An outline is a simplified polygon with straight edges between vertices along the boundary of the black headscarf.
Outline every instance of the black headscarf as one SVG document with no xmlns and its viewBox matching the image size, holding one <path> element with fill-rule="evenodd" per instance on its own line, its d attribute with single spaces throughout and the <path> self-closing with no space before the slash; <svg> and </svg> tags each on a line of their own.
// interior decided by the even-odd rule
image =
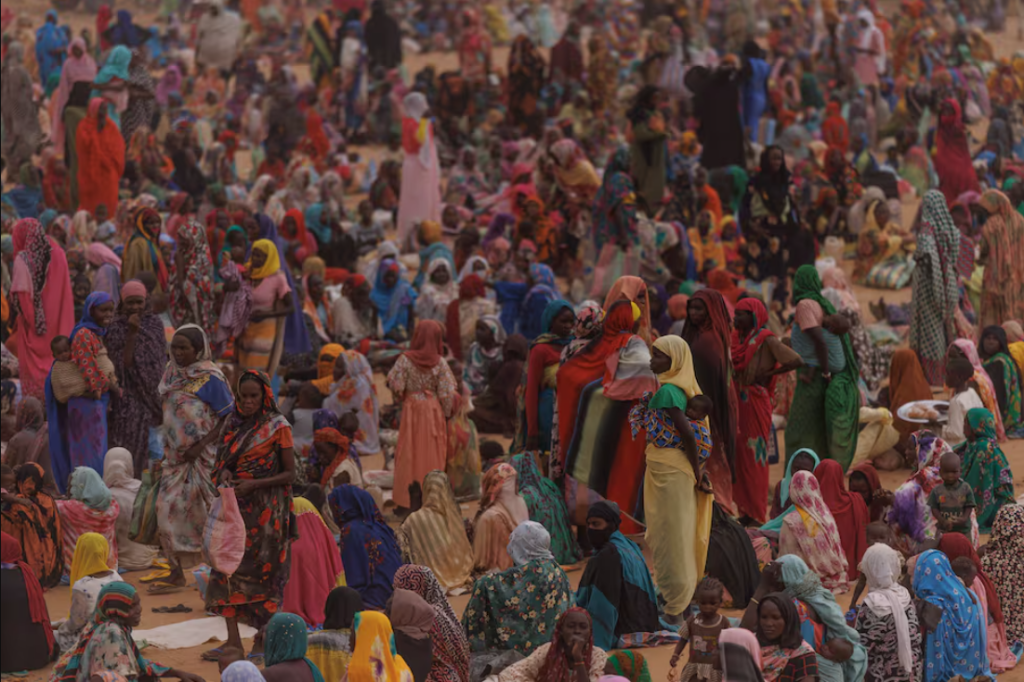
<svg viewBox="0 0 1024 682">
<path fill-rule="evenodd" d="M 766 206 L 773 213 L 781 217 L 785 209 L 786 201 L 789 196 L 792 177 L 790 172 L 786 165 L 784 151 L 777 145 L 773 145 L 766 148 L 761 155 L 759 172 L 751 179 L 751 184 L 760 195 Z M 783 154 L 781 167 L 775 172 L 770 171 L 770 155 L 775 149 Z"/>
<path fill-rule="evenodd" d="M 607 501 L 600 501 L 590 506 L 587 514 L 587 518 L 597 518 L 602 519 L 610 525 L 613 531 L 618 529 L 621 524 L 621 512 L 619 507 L 615 502 Z"/>
<path fill-rule="evenodd" d="M 983 352 L 983 344 L 985 337 L 991 336 L 996 338 L 1000 345 L 1000 347 L 997 353 L 1001 353 L 1010 357 L 1011 355 L 1008 346 L 1008 337 L 1006 331 L 1001 326 L 995 325 L 985 327 L 980 337 L 979 352 Z"/>
<path fill-rule="evenodd" d="M 365 609 L 360 593 L 349 587 L 337 587 L 330 592 L 325 605 L 325 615 L 324 630 L 340 630 L 352 628 L 355 615 Z"/>
<path fill-rule="evenodd" d="M 785 627 L 782 635 L 778 642 L 772 642 L 766 639 L 761 630 L 760 622 L 758 622 L 756 634 L 759 644 L 763 647 L 776 644 L 786 649 L 796 649 L 804 642 L 801 630 L 801 621 L 793 600 L 782 593 L 776 592 L 763 597 L 758 607 L 758 613 L 759 621 L 761 611 L 767 603 L 771 603 L 777 607 L 785 623 Z"/>
<path fill-rule="evenodd" d="M 706 574 L 720 580 L 733 598 L 733 608 L 744 609 L 758 587 L 760 580 L 757 557 L 747 532 L 715 502 L 713 506 L 712 526 L 706 568 Z"/>
<path fill-rule="evenodd" d="M 367 47 L 370 71 L 379 66 L 389 70 L 396 68 L 402 63 L 402 52 L 401 35 L 398 23 L 387 13 L 384 0 L 374 0 L 372 7 L 372 14 L 365 26 L 365 42 Z"/>
</svg>

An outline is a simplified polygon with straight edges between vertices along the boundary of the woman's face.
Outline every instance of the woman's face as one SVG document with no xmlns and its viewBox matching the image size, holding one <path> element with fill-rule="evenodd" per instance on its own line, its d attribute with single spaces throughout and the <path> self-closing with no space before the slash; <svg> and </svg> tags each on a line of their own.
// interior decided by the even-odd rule
<svg viewBox="0 0 1024 682">
<path fill-rule="evenodd" d="M 786 623 L 780 610 L 773 602 L 765 602 L 760 605 L 759 618 L 759 623 L 761 632 L 766 640 L 770 642 L 778 641 L 782 636 L 785 631 Z"/>
<path fill-rule="evenodd" d="M 107 302 L 92 308 L 92 315 L 97 324 L 101 327 L 107 327 L 113 319 L 115 308 L 113 301 L 109 301 Z"/>
<path fill-rule="evenodd" d="M 245 219 L 243 222 L 243 227 L 250 241 L 254 242 L 260 238 L 260 230 L 258 222 L 255 218 L 250 217 Z"/>
<path fill-rule="evenodd" d="M 257 381 L 249 379 L 240 384 L 238 391 L 238 407 L 242 415 L 247 417 L 253 415 L 260 410 L 263 400 L 263 386 Z"/>
<path fill-rule="evenodd" d="M 571 309 L 567 308 L 563 308 L 551 323 L 551 333 L 560 338 L 566 338 L 571 335 L 575 324 L 575 315 Z"/>
<path fill-rule="evenodd" d="M 536 203 L 531 201 L 526 204 L 526 213 L 530 220 L 535 222 L 541 218 L 540 206 Z"/>
<path fill-rule="evenodd" d="M 145 307 L 146 301 L 145 297 L 139 296 L 132 296 L 123 299 L 122 303 L 124 316 L 128 317 L 141 314 Z"/>
<path fill-rule="evenodd" d="M 753 330 L 754 322 L 754 317 L 752 312 L 747 310 L 737 310 L 734 319 L 734 326 L 737 332 L 742 336 L 744 336 Z"/>
<path fill-rule="evenodd" d="M 136 594 L 134 597 L 131 610 L 128 616 L 128 623 L 132 628 L 137 627 L 141 624 L 142 614 L 141 598 Z"/>
<path fill-rule="evenodd" d="M 393 287 L 397 284 L 398 280 L 398 273 L 394 271 L 390 270 L 384 274 L 383 279 L 383 283 L 389 288 Z"/>
<path fill-rule="evenodd" d="M 81 59 L 84 53 L 80 46 L 77 45 L 72 48 L 72 54 L 75 59 Z"/>
<path fill-rule="evenodd" d="M 496 344 L 495 336 L 493 331 L 489 325 L 479 320 L 476 325 L 475 334 L 477 343 L 482 347 L 488 350 L 492 349 Z"/>
<path fill-rule="evenodd" d="M 266 252 L 257 249 L 253 249 L 251 256 L 252 269 L 258 270 L 263 267 L 267 261 L 267 256 Z"/>
<path fill-rule="evenodd" d="M 706 322 L 708 318 L 708 311 L 704 302 L 699 299 L 691 299 L 688 303 L 688 321 L 698 328 L 702 327 Z"/>
<path fill-rule="evenodd" d="M 431 275 L 431 280 L 435 285 L 442 286 L 447 285 L 451 280 L 451 275 L 446 267 L 440 267 Z"/>
<path fill-rule="evenodd" d="M 671 370 L 671 359 L 668 355 L 658 348 L 652 348 L 652 358 L 650 364 L 650 368 L 653 373 L 657 375 L 663 374 Z"/>
<path fill-rule="evenodd" d="M 151 234 L 159 234 L 161 227 L 161 219 L 156 215 L 149 215 L 144 221 L 144 226 L 147 232 Z"/>
<path fill-rule="evenodd" d="M 981 353 L 986 359 L 1000 352 L 1001 344 L 999 340 L 993 335 L 989 334 L 982 337 L 981 348 Z"/>
<path fill-rule="evenodd" d="M 871 488 L 867 478 L 864 474 L 855 471 L 849 478 L 848 488 L 851 493 L 859 494 L 864 499 L 865 503 L 870 505 L 871 499 Z"/>
<path fill-rule="evenodd" d="M 171 345 L 171 354 L 176 364 L 181 367 L 187 367 L 192 365 L 196 361 L 198 353 L 192 344 L 191 340 L 183 334 L 174 335 Z"/>
<path fill-rule="evenodd" d="M 311 275 L 308 280 L 308 292 L 310 299 L 316 302 L 322 301 L 324 297 L 324 282 L 322 277 L 318 275 Z"/>
<path fill-rule="evenodd" d="M 584 613 L 578 612 L 573 612 L 566 615 L 562 625 L 562 641 L 567 650 L 571 650 L 577 642 L 585 646 L 590 641 L 591 635 L 591 627 L 589 619 Z"/>
<path fill-rule="evenodd" d="M 282 222 L 281 227 L 283 232 L 289 235 L 293 235 L 296 233 L 297 227 L 295 219 L 291 216 L 286 216 Z"/>
<path fill-rule="evenodd" d="M 230 216 L 222 211 L 217 213 L 216 222 L 217 228 L 223 231 L 225 231 L 230 228 Z"/>
<path fill-rule="evenodd" d="M 877 223 L 880 228 L 887 226 L 891 218 L 891 212 L 888 206 L 885 202 L 880 202 L 875 206 L 874 215 Z"/>
<path fill-rule="evenodd" d="M 782 167 L 784 160 L 784 156 L 782 150 L 778 149 L 774 149 L 770 151 L 768 159 L 771 172 L 778 172 Z"/>
<path fill-rule="evenodd" d="M 344 355 L 339 355 L 335 361 L 333 372 L 333 377 L 334 381 L 339 381 L 347 375 L 347 364 Z"/>
</svg>

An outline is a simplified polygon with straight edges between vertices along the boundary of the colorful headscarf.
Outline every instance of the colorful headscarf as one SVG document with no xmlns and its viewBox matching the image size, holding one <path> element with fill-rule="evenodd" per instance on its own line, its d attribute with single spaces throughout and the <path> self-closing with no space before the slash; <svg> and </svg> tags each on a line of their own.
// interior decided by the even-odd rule
<svg viewBox="0 0 1024 682">
<path fill-rule="evenodd" d="M 99 533 L 87 532 L 79 536 L 75 547 L 70 574 L 70 582 L 69 586 L 72 591 L 79 579 L 102 572 L 111 570 L 108 565 L 108 559 L 110 551 L 108 541 Z"/>
<path fill-rule="evenodd" d="M 266 630 L 265 641 L 265 661 L 268 669 L 278 664 L 294 661 L 302 660 L 308 665 L 314 682 L 324 682 L 324 678 L 315 664 L 306 657 L 307 645 L 307 627 L 305 622 L 300 616 L 293 614 L 277 613 L 270 620 Z"/>
<path fill-rule="evenodd" d="M 279 272 L 281 268 L 280 256 L 277 247 L 273 241 L 269 239 L 260 239 L 255 242 L 252 247 L 253 252 L 258 251 L 266 255 L 266 260 L 263 266 L 256 268 L 252 267 L 251 260 L 246 266 L 252 280 L 257 281 L 265 279 Z"/>
<path fill-rule="evenodd" d="M 34 314 L 34 328 L 37 336 L 44 336 L 48 330 L 42 298 L 51 256 L 51 244 L 42 225 L 36 219 L 26 218 L 15 223 L 13 230 L 13 242 L 15 258 L 22 257 L 28 267 L 32 285 L 32 298 Z M 14 314 L 21 315 L 19 296 L 12 295 L 9 300 Z"/>
</svg>

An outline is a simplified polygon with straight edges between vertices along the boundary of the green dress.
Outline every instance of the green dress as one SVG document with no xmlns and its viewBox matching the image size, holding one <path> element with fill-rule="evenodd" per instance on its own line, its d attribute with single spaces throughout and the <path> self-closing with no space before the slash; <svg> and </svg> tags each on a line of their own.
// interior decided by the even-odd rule
<svg viewBox="0 0 1024 682">
<path fill-rule="evenodd" d="M 1013 475 L 1005 455 L 998 444 L 995 427 L 995 418 L 990 411 L 980 408 L 968 410 L 967 419 L 975 436 L 959 446 L 956 451 L 962 460 L 962 477 L 974 490 L 977 505 L 976 513 L 980 533 L 989 533 L 1000 509 L 1006 504 L 1015 504 L 1013 480 Z"/>
</svg>

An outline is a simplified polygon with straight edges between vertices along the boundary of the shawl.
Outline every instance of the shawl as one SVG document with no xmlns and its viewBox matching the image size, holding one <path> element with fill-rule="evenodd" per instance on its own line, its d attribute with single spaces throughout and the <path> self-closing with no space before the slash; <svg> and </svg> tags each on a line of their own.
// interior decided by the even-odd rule
<svg viewBox="0 0 1024 682">
<path fill-rule="evenodd" d="M 732 608 L 744 609 L 754 595 L 760 580 L 758 559 L 749 536 L 744 528 L 718 504 L 713 503 L 712 524 L 706 567 L 706 574 L 714 577 L 722 582 L 732 598 Z"/>
<path fill-rule="evenodd" d="M 983 193 L 979 203 L 990 215 L 982 230 L 983 238 L 989 246 L 988 257 L 985 268 L 984 295 L 1003 299 L 1005 312 L 1012 320 L 1024 316 L 1024 273 L 1016 261 L 1024 248 L 1024 216 L 1016 212 L 1005 194 L 997 190 L 991 189 Z"/>
<path fill-rule="evenodd" d="M 338 415 L 348 411 L 357 411 L 361 430 L 357 433 L 355 448 L 360 455 L 368 455 L 380 452 L 379 430 L 380 418 L 380 407 L 370 364 L 365 356 L 355 351 L 345 351 L 344 356 L 346 374 L 341 380 L 333 384 L 324 405 Z"/>
<path fill-rule="evenodd" d="M 959 351 L 971 364 L 975 370 L 972 379 L 979 387 L 979 395 L 986 407 L 995 416 L 997 440 L 1002 442 L 1007 439 L 1001 411 L 998 404 L 995 388 L 991 378 L 984 368 L 979 356 L 976 344 L 972 340 L 960 338 L 954 341 L 950 348 L 950 352 L 955 345 Z"/>
<path fill-rule="evenodd" d="M 723 681 L 728 682 L 763 682 L 761 648 L 754 633 L 740 628 L 729 628 L 721 633 L 719 639 L 722 667 Z"/>
<path fill-rule="evenodd" d="M 538 522 L 548 531 L 555 560 L 561 565 L 571 565 L 584 558 L 569 522 L 569 517 L 562 492 L 552 480 L 542 476 L 532 453 L 523 453 L 512 458 L 511 464 L 516 470 L 518 482 L 518 491 L 525 501 L 531 520 Z"/>
<path fill-rule="evenodd" d="M 221 682 L 264 682 L 264 678 L 262 672 L 252 663 L 248 661 L 237 661 L 227 667 L 221 674 Z"/>
<path fill-rule="evenodd" d="M 634 182 L 630 174 L 630 157 L 628 148 L 620 148 L 614 155 L 605 170 L 601 186 L 595 197 L 593 211 L 593 234 L 598 252 L 607 244 L 617 242 L 636 243 L 637 237 L 636 202 Z M 623 212 L 620 216 L 619 209 Z"/>
<path fill-rule="evenodd" d="M 52 97 L 52 107 L 53 115 L 51 125 L 51 133 L 54 144 L 55 150 L 64 150 L 65 145 L 64 110 L 75 84 L 79 82 L 92 83 L 98 74 L 97 64 L 86 48 L 85 41 L 80 37 L 72 40 L 67 50 L 67 57 L 61 69 L 59 84 Z M 76 48 L 82 51 L 82 57 L 76 58 L 73 53 Z"/>
<path fill-rule="evenodd" d="M 962 557 L 968 558 L 976 568 L 979 578 L 984 585 L 987 597 L 989 612 L 994 622 L 998 624 L 1005 622 L 997 590 L 995 585 L 985 571 L 981 560 L 977 553 L 973 544 L 969 538 L 959 533 L 945 533 L 940 540 L 937 549 L 945 554 L 949 559 L 951 563 L 956 559 Z"/>
<path fill-rule="evenodd" d="M 531 561 L 544 559 L 555 560 L 550 550 L 550 534 L 541 524 L 528 520 L 520 523 L 510 534 L 508 545 L 508 553 L 516 566 L 523 566 Z"/>
<path fill-rule="evenodd" d="M 961 245 L 961 235 L 953 220 L 942 193 L 932 189 L 924 197 L 917 239 L 916 256 L 919 260 L 928 260 L 928 268 L 917 273 L 914 284 L 923 288 L 914 298 L 913 306 L 922 308 L 922 321 L 912 326 L 912 348 L 924 347 L 928 339 L 925 330 L 915 328 L 929 323 L 944 330 L 943 344 L 956 337 L 955 316 L 959 302 L 959 274 L 957 266 Z M 925 338 L 916 341 L 918 334 L 926 334 Z M 925 273 L 929 276 L 927 280 L 923 280 Z"/>
<path fill-rule="evenodd" d="M 848 564 L 836 522 L 822 495 L 818 481 L 812 473 L 800 470 L 793 477 L 790 493 L 795 512 L 786 515 L 780 535 L 780 552 L 786 543 L 784 538 L 788 535 L 792 541 L 792 547 L 800 552 L 800 556 L 813 567 L 815 572 L 823 577 L 830 587 L 847 584 Z"/>
<path fill-rule="evenodd" d="M 338 357 L 346 352 L 343 346 L 339 344 L 329 343 L 325 343 L 321 348 L 317 362 L 317 379 L 310 382 L 315 385 L 322 395 L 329 396 L 331 391 L 331 387 L 335 381 L 333 373 L 337 362 Z M 348 410 L 340 410 L 335 413 L 339 415 Z"/>
<path fill-rule="evenodd" d="M 44 336 L 47 331 L 47 323 L 42 298 L 51 257 L 52 243 L 47 237 L 41 224 L 34 219 L 29 218 L 18 221 L 13 227 L 14 257 L 27 265 L 30 282 L 19 282 L 16 276 L 13 281 L 11 293 L 31 291 L 34 314 L 34 328 L 36 336 Z M 10 296 L 10 302 L 13 314 L 21 315 L 19 296 Z"/>
<path fill-rule="evenodd" d="M 682 390 L 688 399 L 692 399 L 695 395 L 702 395 L 702 390 L 695 376 L 693 355 L 689 345 L 682 338 L 675 336 L 664 336 L 655 341 L 653 347 L 668 355 L 671 361 L 670 369 L 657 377 L 660 385 L 672 385 Z"/>
<path fill-rule="evenodd" d="M 948 204 L 953 204 L 963 192 L 980 190 L 976 174 L 974 170 L 960 104 L 954 99 L 945 99 L 942 106 L 951 108 L 952 113 L 946 114 L 940 111 L 935 144 L 936 150 L 933 159 L 935 171 L 940 179 L 940 190 L 945 197 Z"/>
<path fill-rule="evenodd" d="M 252 251 L 263 253 L 266 257 L 264 264 L 258 268 L 253 267 L 251 260 L 246 264 L 246 269 L 253 281 L 261 281 L 275 274 L 281 270 L 281 263 L 280 254 L 276 245 L 272 240 L 266 239 L 260 239 L 253 243 Z"/>
<path fill-rule="evenodd" d="M 21 571 L 25 588 L 31 622 L 41 625 L 47 640 L 48 651 L 52 651 L 54 647 L 54 636 L 42 588 L 30 566 L 23 561 L 21 547 L 17 539 L 3 531 L 0 535 L 0 563 L 14 565 Z"/>
<path fill-rule="evenodd" d="M 70 587 L 72 592 L 75 585 L 82 578 L 110 570 L 108 560 L 110 550 L 108 542 L 104 536 L 93 532 L 88 532 L 80 535 L 76 544 L 70 572 Z"/>
<path fill-rule="evenodd" d="M 905 348 L 896 351 L 893 355 L 890 368 L 890 394 L 889 409 L 895 419 L 895 426 L 903 438 L 908 438 L 918 426 L 896 417 L 898 410 L 904 405 L 911 402 L 922 400 L 931 400 L 932 392 L 915 351 L 911 349 Z"/>
<path fill-rule="evenodd" d="M 856 578 L 860 561 L 867 547 L 866 528 L 870 521 L 869 509 L 860 495 L 848 492 L 846 488 L 842 466 L 834 460 L 825 460 L 818 465 L 813 474 L 818 480 L 822 496 L 834 519 L 838 530 L 840 539 L 846 554 L 848 567 L 851 581 Z"/>
<path fill-rule="evenodd" d="M 385 274 L 390 271 L 400 273 L 400 268 L 396 260 L 385 259 L 381 264 L 376 273 L 375 285 L 370 296 L 371 300 L 377 309 L 384 335 L 388 335 L 398 327 L 406 328 L 407 333 L 409 309 L 416 301 L 417 295 L 412 285 L 400 276 L 394 286 L 387 286 L 384 281 Z"/>
<path fill-rule="evenodd" d="M 447 476 L 444 472 L 434 471 L 427 474 L 422 483 L 423 497 L 423 506 L 404 521 L 399 531 L 411 562 L 430 569 L 438 582 L 446 591 L 463 587 L 469 583 L 474 566 L 473 551 L 467 536 L 464 521 Z"/>
<path fill-rule="evenodd" d="M 753 314 L 754 320 L 754 326 L 751 332 L 745 337 L 741 338 L 738 331 L 733 329 L 731 343 L 731 352 L 733 367 L 736 374 L 742 374 L 753 360 L 757 352 L 768 339 L 774 336 L 768 327 L 768 313 L 766 307 L 760 300 L 752 298 L 740 300 L 736 307 L 736 311 L 747 311 Z M 769 394 L 774 394 L 774 385 L 769 387 Z"/>
<path fill-rule="evenodd" d="M 919 556 L 913 579 L 913 588 L 918 598 L 942 609 L 942 618 L 935 631 L 925 635 L 924 682 L 941 682 L 961 674 L 965 680 L 980 676 L 991 678 L 987 654 L 987 637 L 985 621 L 978 605 L 967 587 L 953 574 L 948 557 L 938 550 L 929 550 Z"/>
<path fill-rule="evenodd" d="M 176 326 L 188 323 L 199 325 L 205 330 L 212 330 L 215 325 L 214 269 L 208 241 L 203 227 L 194 219 L 187 222 L 179 228 L 177 240 L 178 250 L 177 258 L 182 265 L 173 269 L 170 276 L 170 308 L 172 317 Z"/>
<path fill-rule="evenodd" d="M 284 588 L 282 608 L 285 612 L 298 615 L 310 627 L 318 627 L 325 622 L 324 606 L 327 593 L 334 587 L 345 583 L 345 576 L 338 548 L 333 535 L 328 529 L 318 510 L 306 499 L 298 497 L 292 501 L 299 538 L 292 543 L 292 557 L 302 557 L 302 562 L 295 562 L 288 581 Z"/>
<path fill-rule="evenodd" d="M 137 239 L 145 241 L 150 255 L 153 271 L 157 275 L 158 284 L 162 290 L 167 290 L 169 275 L 158 244 L 159 232 L 153 233 L 149 232 L 145 226 L 148 219 L 154 216 L 159 219 L 159 215 L 154 208 L 140 207 L 131 218 L 135 229 L 133 233 L 125 247 L 125 254 L 129 251 L 133 242 Z"/>
<path fill-rule="evenodd" d="M 341 553 L 347 584 L 360 592 L 365 604 L 371 608 L 383 608 L 392 592 L 394 574 L 403 563 L 394 532 L 384 521 L 372 497 L 366 491 L 350 485 L 343 485 L 334 489 L 328 499 L 335 520 L 341 530 Z M 357 653 L 361 641 L 357 639 Z"/>
<path fill-rule="evenodd" d="M 189 324 L 175 329 L 175 336 L 186 330 L 193 330 L 201 335 L 203 346 L 197 353 L 195 363 L 186 367 L 180 367 L 172 353 L 157 390 L 160 395 L 164 396 L 176 391 L 183 391 L 193 395 L 204 385 L 212 379 L 219 380 L 227 384 L 227 380 L 221 369 L 213 360 L 208 338 L 205 330 L 194 324 Z"/>
<path fill-rule="evenodd" d="M 382 613 L 366 610 L 356 615 L 353 625 L 355 632 L 355 647 L 347 673 L 348 682 L 408 682 L 413 679 L 412 673 L 405 661 L 393 651 L 393 631 L 388 617 Z"/>
<path fill-rule="evenodd" d="M 409 666 L 416 682 L 428 682 L 432 667 L 432 644 L 430 633 L 435 615 L 434 610 L 417 594 L 408 590 L 396 589 L 393 595 L 387 612 L 394 631 L 396 650 Z"/>
<path fill-rule="evenodd" d="M 777 532 L 781 530 L 783 518 L 792 510 L 790 503 L 790 490 L 794 474 L 793 470 L 793 466 L 798 455 L 802 455 L 810 458 L 813 462 L 813 466 L 812 470 L 817 468 L 821 461 L 817 454 L 808 449 L 804 448 L 794 453 L 789 458 L 787 463 L 784 477 L 778 486 L 780 506 L 785 509 L 784 513 L 762 526 L 761 530 L 771 530 Z"/>
<path fill-rule="evenodd" d="M 265 665 L 268 670 L 278 664 L 293 661 L 304 660 L 309 667 L 314 682 L 325 682 L 323 677 L 319 670 L 306 656 L 308 641 L 306 624 L 300 616 L 288 613 L 277 613 L 270 620 L 266 628 L 265 639 Z"/>
<path fill-rule="evenodd" d="M 434 660 L 430 679 L 439 682 L 469 682 L 469 646 L 465 631 L 447 599 L 445 593 L 431 569 L 424 566 L 407 565 L 400 568 L 395 574 L 394 583 L 395 588 L 414 592 L 424 599 L 433 609 L 434 617 L 430 634 Z"/>
<path fill-rule="evenodd" d="M 617 301 L 626 300 L 633 302 L 638 306 L 641 312 L 640 325 L 636 333 L 649 345 L 653 341 L 650 311 L 649 290 L 647 285 L 641 277 L 624 276 L 616 280 L 605 299 L 603 309 L 610 314 L 612 308 Z"/>
<path fill-rule="evenodd" d="M 967 421 L 975 436 L 965 442 L 955 450 L 961 458 L 963 468 L 962 479 L 972 487 L 978 504 L 976 514 L 980 532 L 988 532 L 1000 507 L 1015 502 L 1011 471 L 1005 455 L 999 446 L 996 438 L 993 415 L 988 409 L 977 408 L 967 411 Z"/>
<path fill-rule="evenodd" d="M 790 195 L 792 176 L 785 162 L 784 153 L 782 165 L 776 172 L 770 172 L 770 155 L 774 150 L 783 151 L 781 147 L 775 146 L 770 146 L 763 151 L 760 160 L 759 170 L 750 180 L 750 188 L 759 195 L 766 208 L 777 217 L 786 218 L 784 214 Z"/>
<path fill-rule="evenodd" d="M 616 674 L 629 682 L 652 682 L 649 666 L 643 655 L 634 650 L 619 650 L 613 652 L 609 652 L 607 664 Z M 761 648 L 757 647 L 758 653 Z"/>
<path fill-rule="evenodd" d="M 939 466 L 942 456 L 953 452 L 952 448 L 940 438 L 928 431 L 918 431 L 910 436 L 909 447 L 917 451 L 917 468 L 915 473 L 896 490 L 892 508 L 886 521 L 899 531 L 919 543 L 936 537 L 937 533 L 936 523 L 927 502 L 930 491 L 942 482 L 939 473 Z"/>
<path fill-rule="evenodd" d="M 432 320 L 422 320 L 416 326 L 410 348 L 404 355 L 418 368 L 423 371 L 431 371 L 443 358 L 444 350 L 443 346 L 444 328 L 440 323 Z"/>
<path fill-rule="evenodd" d="M 96 471 L 88 467 L 77 467 L 72 474 L 69 491 L 70 498 L 81 502 L 91 509 L 102 512 L 110 507 L 112 495 L 100 476 Z"/>
<path fill-rule="evenodd" d="M 997 594 L 1004 616 L 1007 632 L 1007 636 L 1010 641 L 1020 641 L 1024 634 L 1024 594 L 1019 588 L 1018 576 L 1024 575 L 1024 505 L 1004 505 L 997 514 L 987 551 L 980 561 L 986 575 L 993 576 Z"/>
<path fill-rule="evenodd" d="M 296 355 L 310 352 L 311 346 L 301 303 L 298 298 L 296 283 L 289 268 L 283 268 L 284 272 L 291 290 L 294 310 L 286 319 L 284 340 L 285 350 L 288 354 Z M 284 252 L 285 243 L 278 234 L 276 225 L 267 215 L 260 213 L 255 215 L 259 228 L 260 239 L 273 241 L 279 254 Z"/>
<path fill-rule="evenodd" d="M 899 661 L 904 673 L 908 675 L 913 672 L 913 653 L 911 640 L 909 634 L 909 620 L 905 613 L 913 602 L 909 591 L 898 582 L 902 572 L 899 553 L 887 545 L 879 543 L 872 546 L 865 552 L 861 565 L 869 591 L 863 604 L 879 617 L 892 615 L 896 632 Z"/>
</svg>

